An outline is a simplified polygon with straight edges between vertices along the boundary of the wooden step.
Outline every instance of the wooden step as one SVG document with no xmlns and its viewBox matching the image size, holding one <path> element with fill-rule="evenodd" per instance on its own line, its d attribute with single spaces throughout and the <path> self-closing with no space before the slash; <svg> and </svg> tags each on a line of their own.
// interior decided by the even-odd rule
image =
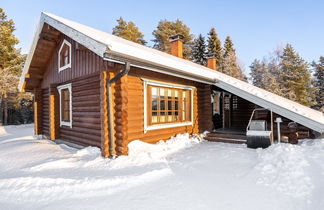
<svg viewBox="0 0 324 210">
<path fill-rule="evenodd" d="M 210 137 L 206 136 L 205 138 L 204 136 L 204 139 L 209 141 L 216 142 L 230 143 L 237 144 L 245 144 L 246 142 L 246 140 L 244 139 L 232 139 L 228 138 L 214 137 Z"/>
<path fill-rule="evenodd" d="M 207 137 L 216 137 L 221 138 L 236 139 L 241 139 L 245 140 L 247 139 L 246 135 L 234 134 L 218 133 L 209 133 L 208 132 Z"/>
<path fill-rule="evenodd" d="M 239 144 L 245 144 L 247 139 L 248 138 L 244 135 L 236 134 L 220 133 L 214 132 L 212 133 L 208 133 L 204 139 L 209 141 L 218 142 L 230 143 Z"/>
</svg>

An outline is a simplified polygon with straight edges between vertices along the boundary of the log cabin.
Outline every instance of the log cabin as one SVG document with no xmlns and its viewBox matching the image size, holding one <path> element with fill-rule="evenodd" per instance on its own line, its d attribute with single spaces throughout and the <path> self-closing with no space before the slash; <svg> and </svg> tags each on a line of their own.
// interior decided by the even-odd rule
<svg viewBox="0 0 324 210">
<path fill-rule="evenodd" d="M 166 53 L 122 39 L 112 35 L 72 21 L 47 13 L 42 13 L 38 27 L 20 79 L 19 90 L 34 93 L 34 109 L 35 135 L 40 135 L 54 141 L 62 141 L 77 145 L 100 147 L 104 157 L 108 157 L 128 154 L 128 143 L 134 140 L 139 140 L 151 143 L 167 139 L 179 133 L 187 133 L 196 134 L 206 131 L 211 133 L 204 138 L 213 141 L 226 141 L 235 143 L 240 139 L 245 139 L 245 133 L 252 111 L 257 107 L 263 107 L 284 119 L 287 123 L 291 121 L 296 122 L 299 127 L 298 131 L 308 137 L 315 133 L 324 134 L 324 114 L 229 76 L 217 71 L 215 58 L 209 58 L 207 67 L 196 64 L 182 58 L 182 45 L 181 36 L 175 36 L 171 38 L 171 54 Z M 272 131 L 275 129 L 272 124 L 274 118 L 271 118 Z"/>
</svg>

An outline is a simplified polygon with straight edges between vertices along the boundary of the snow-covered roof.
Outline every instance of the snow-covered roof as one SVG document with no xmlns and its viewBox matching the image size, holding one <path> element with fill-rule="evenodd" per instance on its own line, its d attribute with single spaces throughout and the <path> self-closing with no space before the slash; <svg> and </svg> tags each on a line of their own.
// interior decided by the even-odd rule
<svg viewBox="0 0 324 210">
<path fill-rule="evenodd" d="M 34 40 L 29 54 L 28 55 L 19 86 L 21 90 L 25 79 L 25 76 L 28 72 L 29 66 L 34 53 L 39 36 L 44 23 L 46 23 L 83 45 L 101 57 L 111 56 L 113 58 L 127 58 L 148 66 L 146 69 L 161 72 L 186 78 L 214 85 L 265 108 L 267 108 L 285 117 L 321 133 L 324 133 L 324 114 L 320 112 L 297 103 L 254 86 L 246 82 L 234 78 L 214 70 L 208 68 L 163 52 L 135 43 L 96 29 L 47 13 L 42 13 L 40 23 L 36 32 Z"/>
</svg>

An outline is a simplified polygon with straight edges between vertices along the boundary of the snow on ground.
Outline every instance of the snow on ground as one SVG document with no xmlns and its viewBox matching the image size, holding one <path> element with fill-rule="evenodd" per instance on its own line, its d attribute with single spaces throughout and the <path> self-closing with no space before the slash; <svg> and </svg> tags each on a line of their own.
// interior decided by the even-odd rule
<svg viewBox="0 0 324 210">
<path fill-rule="evenodd" d="M 280 144 L 274 145 L 266 149 L 249 149 L 244 145 L 207 142 L 186 134 L 180 135 L 165 142 L 160 142 L 154 145 L 134 140 L 129 146 L 130 154 L 113 160 L 101 158 L 99 148 L 89 147 L 79 150 L 63 145 L 58 145 L 48 140 L 35 140 L 32 135 L 33 125 L 0 127 L 0 209 L 153 209 L 272 209 L 296 210 L 301 209 L 324 209 L 324 140 L 305 140 L 298 145 Z"/>
</svg>

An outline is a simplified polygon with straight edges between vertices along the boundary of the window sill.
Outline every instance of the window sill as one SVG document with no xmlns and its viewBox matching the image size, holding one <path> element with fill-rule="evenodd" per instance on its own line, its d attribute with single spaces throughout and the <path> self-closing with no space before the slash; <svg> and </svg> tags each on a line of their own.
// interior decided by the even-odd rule
<svg viewBox="0 0 324 210">
<path fill-rule="evenodd" d="M 62 122 L 61 120 L 60 125 L 60 127 L 65 126 L 72 128 L 72 123 L 70 122 Z"/>
<path fill-rule="evenodd" d="M 59 68 L 59 72 L 60 72 L 69 68 L 71 68 L 71 63 L 68 64 L 64 66 L 60 67 Z"/>
<path fill-rule="evenodd" d="M 167 128 L 177 127 L 184 126 L 192 125 L 194 124 L 190 121 L 190 122 L 175 123 L 161 124 L 157 125 L 153 125 L 147 126 L 145 130 L 144 131 L 145 134 L 148 130 L 150 130 L 162 129 Z"/>
</svg>

